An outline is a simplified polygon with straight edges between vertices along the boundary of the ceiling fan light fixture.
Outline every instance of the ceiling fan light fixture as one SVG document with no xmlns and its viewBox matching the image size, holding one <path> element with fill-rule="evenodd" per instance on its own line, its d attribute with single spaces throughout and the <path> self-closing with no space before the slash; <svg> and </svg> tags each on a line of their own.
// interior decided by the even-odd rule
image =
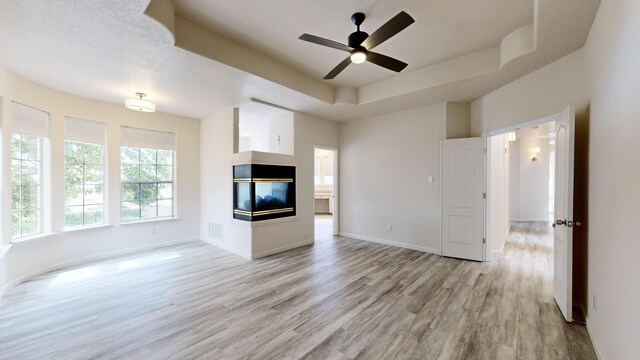
<svg viewBox="0 0 640 360">
<path fill-rule="evenodd" d="M 357 51 L 353 51 L 350 57 L 352 63 L 356 64 L 360 64 L 366 61 L 367 58 L 366 53 L 365 51 L 359 50 L 355 50 Z"/>
<path fill-rule="evenodd" d="M 132 110 L 144 112 L 155 112 L 155 104 L 149 101 L 143 100 L 146 94 L 139 92 L 135 94 L 139 99 L 125 99 L 125 107 Z"/>
</svg>

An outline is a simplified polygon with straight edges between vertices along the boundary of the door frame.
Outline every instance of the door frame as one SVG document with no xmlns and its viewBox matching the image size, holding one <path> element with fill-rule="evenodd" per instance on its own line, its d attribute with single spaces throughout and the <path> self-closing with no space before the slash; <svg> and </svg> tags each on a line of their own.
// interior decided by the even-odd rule
<svg viewBox="0 0 640 360">
<path fill-rule="evenodd" d="M 333 164 L 334 168 L 333 177 L 333 194 L 334 200 L 332 217 L 333 225 L 333 231 L 332 235 L 336 237 L 339 233 L 339 148 L 321 145 L 317 145 L 313 144 L 314 154 L 314 162 L 315 160 L 315 149 L 319 149 L 326 150 L 334 152 L 334 157 Z M 312 209 L 312 214 L 315 220 L 315 197 L 314 198 L 314 205 Z M 314 182 L 313 195 L 315 195 L 315 180 Z M 315 233 L 315 221 L 314 222 L 314 235 Z M 314 178 L 315 176 L 315 165 L 314 167 Z"/>
<path fill-rule="evenodd" d="M 492 261 L 491 250 L 491 241 L 492 235 L 490 229 L 491 214 L 489 206 L 489 196 L 491 196 L 487 190 L 489 189 L 491 180 L 489 175 L 490 171 L 490 162 L 487 156 L 485 159 L 485 193 L 487 193 L 487 197 L 485 203 L 485 234 L 486 238 L 485 255 L 485 261 Z M 499 135 L 518 130 L 554 121 L 560 112 L 533 120 L 495 130 L 483 133 L 481 136 L 485 138 L 485 143 L 489 145 L 488 139 L 493 136 Z"/>
</svg>

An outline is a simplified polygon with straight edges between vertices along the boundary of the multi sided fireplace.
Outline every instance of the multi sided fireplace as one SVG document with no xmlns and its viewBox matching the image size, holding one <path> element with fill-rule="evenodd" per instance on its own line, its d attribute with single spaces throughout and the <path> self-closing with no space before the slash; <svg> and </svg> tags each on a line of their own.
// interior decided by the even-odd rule
<svg viewBox="0 0 640 360">
<path fill-rule="evenodd" d="M 295 166 L 289 166 L 253 164 L 233 165 L 234 185 L 234 218 L 247 221 L 258 221 L 284 217 L 295 216 Z"/>
</svg>

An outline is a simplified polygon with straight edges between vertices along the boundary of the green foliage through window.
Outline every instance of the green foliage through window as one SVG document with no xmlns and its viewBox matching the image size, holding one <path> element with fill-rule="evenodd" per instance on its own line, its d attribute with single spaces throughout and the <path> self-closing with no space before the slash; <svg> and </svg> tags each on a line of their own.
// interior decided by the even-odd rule
<svg viewBox="0 0 640 360">
<path fill-rule="evenodd" d="M 65 141 L 65 229 L 104 224 L 104 145 L 71 141 Z"/>
<path fill-rule="evenodd" d="M 142 219 L 173 216 L 173 167 L 174 151 L 157 149 L 121 147 L 121 220 L 128 221 Z"/>
<path fill-rule="evenodd" d="M 12 195 L 11 199 L 12 213 L 12 224 L 11 228 L 12 238 L 16 238 L 36 234 L 41 232 L 41 219 L 42 215 L 41 196 L 41 138 L 37 136 L 17 133 L 11 134 L 11 173 Z"/>
</svg>

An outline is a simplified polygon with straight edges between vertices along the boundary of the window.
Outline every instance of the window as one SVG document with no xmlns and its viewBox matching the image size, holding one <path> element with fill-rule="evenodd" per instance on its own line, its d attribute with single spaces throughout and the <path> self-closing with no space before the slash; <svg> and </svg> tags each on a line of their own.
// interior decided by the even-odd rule
<svg viewBox="0 0 640 360">
<path fill-rule="evenodd" d="M 100 225 L 105 223 L 104 209 L 104 200 L 105 178 L 104 174 L 105 160 L 105 128 L 104 124 L 69 118 L 65 118 L 65 229 L 70 229 Z"/>
<path fill-rule="evenodd" d="M 174 134 L 131 128 L 122 128 L 121 167 L 121 218 L 123 222 L 139 220 L 174 216 L 173 206 L 174 192 Z"/>
<path fill-rule="evenodd" d="M 45 141 L 48 137 L 49 127 L 49 117 L 48 113 L 14 102 L 12 106 L 13 117 L 11 139 L 11 183 L 12 189 L 11 206 L 12 212 L 11 233 L 13 239 L 34 235 L 43 232 L 44 225 L 43 200 L 43 158 Z"/>
</svg>

